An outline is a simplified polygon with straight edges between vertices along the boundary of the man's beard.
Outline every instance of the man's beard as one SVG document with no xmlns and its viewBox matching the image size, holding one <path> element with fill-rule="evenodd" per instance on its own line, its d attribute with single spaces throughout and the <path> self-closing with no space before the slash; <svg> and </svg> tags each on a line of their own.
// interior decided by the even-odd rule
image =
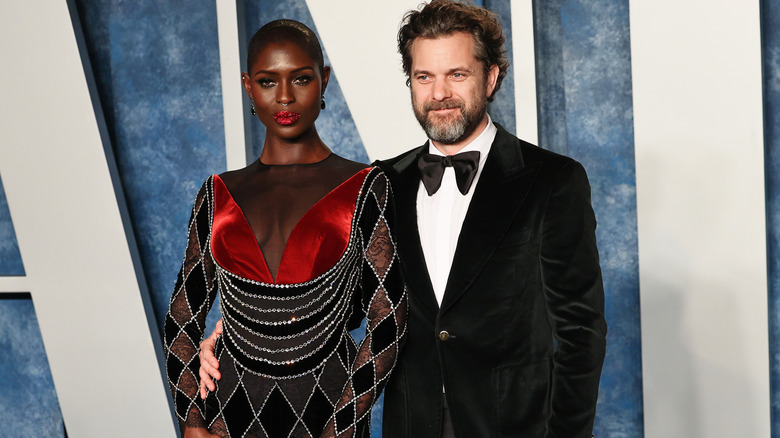
<svg viewBox="0 0 780 438">
<path fill-rule="evenodd" d="M 480 95 L 476 94 L 471 96 L 475 105 L 470 107 L 462 100 L 432 101 L 426 102 L 420 111 L 415 103 L 413 98 L 413 106 L 415 117 L 431 140 L 446 145 L 458 143 L 472 134 L 484 117 L 486 110 L 487 98 L 480 99 Z M 430 111 L 454 108 L 460 109 L 459 113 L 435 122 L 429 115 Z"/>
</svg>

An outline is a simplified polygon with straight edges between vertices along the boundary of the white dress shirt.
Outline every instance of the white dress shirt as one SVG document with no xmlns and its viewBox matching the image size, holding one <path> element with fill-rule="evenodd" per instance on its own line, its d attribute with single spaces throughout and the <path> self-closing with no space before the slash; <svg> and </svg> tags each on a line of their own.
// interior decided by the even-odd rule
<svg viewBox="0 0 780 438">
<path fill-rule="evenodd" d="M 440 189 L 433 196 L 428 195 L 421 181 L 417 195 L 417 222 L 422 249 L 437 301 L 441 306 L 461 228 L 490 149 L 496 135 L 497 130 L 489 116 L 487 126 L 478 137 L 458 152 L 479 151 L 480 155 L 477 172 L 473 182 L 466 195 L 462 195 L 457 186 L 453 167 L 445 168 Z M 429 153 L 441 156 L 445 155 L 434 146 L 429 139 Z"/>
</svg>

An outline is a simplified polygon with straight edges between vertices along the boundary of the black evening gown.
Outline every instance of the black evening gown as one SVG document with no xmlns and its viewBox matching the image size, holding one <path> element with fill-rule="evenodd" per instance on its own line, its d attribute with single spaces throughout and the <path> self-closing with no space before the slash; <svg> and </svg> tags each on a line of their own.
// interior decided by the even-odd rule
<svg viewBox="0 0 780 438">
<path fill-rule="evenodd" d="M 378 168 L 366 168 L 345 178 L 346 160 L 333 155 L 319 163 L 269 167 L 258 163 L 253 173 L 208 177 L 196 197 L 189 228 L 186 251 L 165 322 L 166 366 L 180 426 L 205 427 L 218 436 L 245 437 L 319 437 L 328 422 L 335 422 L 336 432 L 368 438 L 370 431 L 370 411 L 395 364 L 406 328 L 406 295 L 394 240 L 392 194 L 385 175 Z M 224 329 L 215 349 L 222 377 L 204 402 L 199 396 L 198 353 L 206 316 L 218 294 Z M 290 230 L 281 252 L 264 254 L 264 244 L 285 231 Z M 365 316 L 367 320 L 366 336 L 358 347 L 348 333 Z"/>
</svg>

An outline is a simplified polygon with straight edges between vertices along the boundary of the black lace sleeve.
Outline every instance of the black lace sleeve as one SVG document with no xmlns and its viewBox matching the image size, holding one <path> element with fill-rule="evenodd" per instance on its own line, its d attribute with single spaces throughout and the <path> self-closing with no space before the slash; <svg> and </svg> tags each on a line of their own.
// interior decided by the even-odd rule
<svg viewBox="0 0 780 438">
<path fill-rule="evenodd" d="M 198 355 L 199 345 L 203 336 L 206 317 L 216 297 L 215 268 L 210 250 L 211 215 L 213 210 L 213 177 L 210 177 L 201 188 L 194 203 L 188 231 L 188 241 L 182 266 L 178 276 L 164 325 L 167 377 L 173 395 L 176 413 L 183 431 L 184 426 L 199 427 L 206 427 L 203 415 L 203 403 L 199 396 L 199 386 L 198 371 L 200 365 Z"/>
<path fill-rule="evenodd" d="M 351 375 L 334 413 L 324 431 L 323 436 L 332 437 L 369 436 L 370 411 L 384 387 L 394 367 L 406 333 L 407 291 L 402 278 L 396 246 L 392 233 L 394 210 L 391 189 L 386 177 L 377 169 L 373 169 L 367 178 L 367 195 L 361 212 L 360 225 L 364 260 L 362 278 L 362 303 L 366 313 L 367 322 L 366 335 L 359 347 L 356 359 L 352 366 Z"/>
</svg>

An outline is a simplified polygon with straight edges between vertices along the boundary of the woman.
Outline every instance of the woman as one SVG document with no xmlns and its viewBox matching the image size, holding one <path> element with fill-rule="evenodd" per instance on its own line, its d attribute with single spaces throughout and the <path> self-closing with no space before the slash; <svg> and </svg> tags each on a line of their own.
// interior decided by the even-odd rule
<svg viewBox="0 0 780 438">
<path fill-rule="evenodd" d="M 370 410 L 390 374 L 406 327 L 406 294 L 392 237 L 392 198 L 386 178 L 379 170 L 335 156 L 319 137 L 314 122 L 325 105 L 324 94 L 331 70 L 323 64 L 321 48 L 314 33 L 302 23 L 281 19 L 263 26 L 249 41 L 247 72 L 242 74 L 243 85 L 252 103 L 252 111 L 266 127 L 264 147 L 259 160 L 243 169 L 209 177 L 196 197 L 189 229 L 187 249 L 165 322 L 168 379 L 175 399 L 176 411 L 185 437 L 210 436 L 284 437 L 291 436 L 369 436 Z M 222 377 L 203 402 L 198 393 L 198 345 L 202 337 L 205 319 L 218 291 L 224 331 L 216 345 Z M 366 315 L 367 336 L 358 348 L 348 332 Z"/>
</svg>

